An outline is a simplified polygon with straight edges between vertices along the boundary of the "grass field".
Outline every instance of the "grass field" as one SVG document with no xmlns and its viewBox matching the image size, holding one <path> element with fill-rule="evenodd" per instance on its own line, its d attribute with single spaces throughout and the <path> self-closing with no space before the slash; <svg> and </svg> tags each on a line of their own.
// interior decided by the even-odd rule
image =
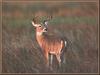
<svg viewBox="0 0 100 75">
<path fill-rule="evenodd" d="M 3 37 L 2 40 L 2 53 L 3 57 L 2 62 L 2 72 L 5 73 L 97 73 L 98 71 L 98 6 L 97 2 L 57 2 L 59 3 L 53 2 L 7 2 L 3 2 L 2 15 L 3 18 L 1 19 L 3 20 L 2 25 L 2 32 L 3 30 L 2 37 Z M 38 44 L 35 37 L 35 30 L 31 23 L 32 20 L 34 16 L 39 16 L 40 18 L 40 22 L 42 22 L 48 15 L 52 15 L 53 17 L 53 19 L 49 21 L 49 28 L 51 33 L 55 33 L 57 35 L 65 36 L 70 40 L 72 44 L 65 54 L 65 63 L 62 63 L 62 64 L 59 70 L 58 68 L 55 61 L 57 60 L 54 57 L 54 68 L 55 69 L 51 70 L 47 67 L 46 67 L 43 54 L 42 55 L 42 51 L 38 45 Z"/>
</svg>

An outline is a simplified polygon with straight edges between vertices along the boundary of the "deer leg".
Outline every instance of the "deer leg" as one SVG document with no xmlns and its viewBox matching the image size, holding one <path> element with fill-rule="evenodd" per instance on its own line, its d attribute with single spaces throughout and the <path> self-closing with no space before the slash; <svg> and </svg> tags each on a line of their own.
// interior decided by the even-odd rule
<svg viewBox="0 0 100 75">
<path fill-rule="evenodd" d="M 61 61 L 60 54 L 57 54 L 56 57 L 59 63 L 59 67 L 61 65 Z"/>
<path fill-rule="evenodd" d="M 46 63 L 48 67 L 49 65 L 49 61 L 48 54 L 49 53 L 45 52 Z"/>
<path fill-rule="evenodd" d="M 53 59 L 53 55 L 51 53 L 50 58 L 50 63 L 52 66 Z"/>
</svg>

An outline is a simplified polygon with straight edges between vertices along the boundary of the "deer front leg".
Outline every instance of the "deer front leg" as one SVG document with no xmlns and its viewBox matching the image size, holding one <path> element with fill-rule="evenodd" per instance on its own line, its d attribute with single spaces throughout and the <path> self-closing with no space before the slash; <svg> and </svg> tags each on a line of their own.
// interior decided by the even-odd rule
<svg viewBox="0 0 100 75">
<path fill-rule="evenodd" d="M 61 66 L 61 61 L 60 54 L 57 54 L 56 57 L 59 63 L 59 66 Z"/>
<path fill-rule="evenodd" d="M 49 55 L 48 57 L 48 52 L 46 52 L 44 53 L 46 61 L 46 65 L 49 66 L 49 57 L 48 59 Z"/>
</svg>

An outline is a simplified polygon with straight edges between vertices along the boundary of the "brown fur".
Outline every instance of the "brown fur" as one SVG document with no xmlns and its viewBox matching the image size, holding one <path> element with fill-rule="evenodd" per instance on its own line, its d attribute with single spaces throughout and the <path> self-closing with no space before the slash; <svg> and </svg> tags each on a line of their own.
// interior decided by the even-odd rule
<svg viewBox="0 0 100 75">
<path fill-rule="evenodd" d="M 36 35 L 37 40 L 41 48 L 43 49 L 45 57 L 46 57 L 46 61 L 48 64 L 48 56 L 49 52 L 51 54 L 57 55 L 56 56 L 60 64 L 61 59 L 60 58 L 61 51 L 64 45 L 64 43 L 62 39 L 58 37 L 54 36 L 48 35 L 44 33 L 45 34 L 40 35 Z"/>
<path fill-rule="evenodd" d="M 61 61 L 61 56 L 60 58 L 62 50 L 65 45 L 64 39 L 61 38 L 53 35 L 49 35 L 47 34 L 47 30 L 45 26 L 43 26 L 40 24 L 35 24 L 34 20 L 32 23 L 35 28 L 36 26 L 36 38 L 38 43 L 43 51 L 44 55 L 46 59 L 46 62 L 48 65 L 49 61 L 49 53 L 55 55 L 56 55 L 57 59 L 60 64 Z"/>
</svg>

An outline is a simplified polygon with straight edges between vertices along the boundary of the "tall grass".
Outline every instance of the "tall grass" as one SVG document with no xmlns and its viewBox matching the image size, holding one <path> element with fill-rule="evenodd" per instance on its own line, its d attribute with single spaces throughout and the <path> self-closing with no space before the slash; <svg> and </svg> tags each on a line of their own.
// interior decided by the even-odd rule
<svg viewBox="0 0 100 75">
<path fill-rule="evenodd" d="M 63 3 L 59 4 L 41 3 L 22 3 L 22 6 L 19 2 L 18 4 L 14 3 L 8 3 L 4 2 L 3 5 L 3 20 L 2 24 L 3 32 L 2 37 L 3 35 L 2 43 L 3 47 L 3 56 L 2 65 L 3 67 L 2 72 L 5 73 L 97 73 L 98 71 L 98 10 L 97 3 L 78 3 L 80 2 L 72 3 Z M 49 21 L 49 31 L 55 33 L 55 35 L 59 35 L 64 36 L 70 40 L 72 44 L 71 44 L 70 48 L 68 48 L 66 54 L 65 52 L 64 57 L 65 59 L 60 68 L 57 65 L 56 59 L 54 55 L 54 57 L 53 64 L 54 62 L 53 69 L 53 70 L 49 68 L 45 65 L 45 61 L 44 56 L 36 40 L 35 35 L 35 29 L 32 25 L 31 22 L 33 17 L 38 15 L 39 17 L 40 15 L 40 22 L 41 22 L 47 18 L 45 17 L 49 15 L 47 14 L 51 15 L 52 13 L 53 17 L 52 20 Z"/>
</svg>

